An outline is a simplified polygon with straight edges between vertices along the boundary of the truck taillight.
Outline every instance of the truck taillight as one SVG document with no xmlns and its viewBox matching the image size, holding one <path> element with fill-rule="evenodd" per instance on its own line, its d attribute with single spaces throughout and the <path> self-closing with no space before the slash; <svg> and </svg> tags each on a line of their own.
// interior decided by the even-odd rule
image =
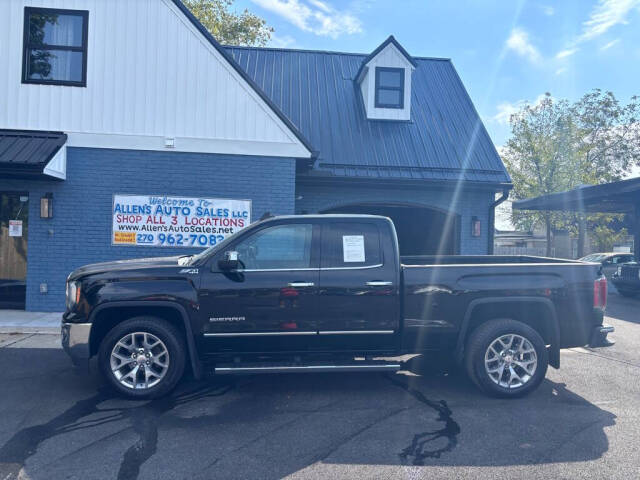
<svg viewBox="0 0 640 480">
<path fill-rule="evenodd" d="M 605 309 L 607 301 L 607 282 L 606 277 L 602 276 L 594 281 L 594 291 L 593 304 L 594 308 Z"/>
</svg>

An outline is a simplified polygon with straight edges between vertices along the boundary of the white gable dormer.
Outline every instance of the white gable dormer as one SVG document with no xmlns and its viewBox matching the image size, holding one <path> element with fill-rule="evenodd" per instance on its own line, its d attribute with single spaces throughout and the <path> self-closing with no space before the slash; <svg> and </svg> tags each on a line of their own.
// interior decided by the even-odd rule
<svg viewBox="0 0 640 480">
<path fill-rule="evenodd" d="M 371 120 L 387 120 L 408 121 L 411 117 L 411 87 L 412 73 L 415 68 L 415 62 L 392 35 L 370 55 L 363 62 L 356 78 L 359 85 L 367 118 Z"/>
</svg>

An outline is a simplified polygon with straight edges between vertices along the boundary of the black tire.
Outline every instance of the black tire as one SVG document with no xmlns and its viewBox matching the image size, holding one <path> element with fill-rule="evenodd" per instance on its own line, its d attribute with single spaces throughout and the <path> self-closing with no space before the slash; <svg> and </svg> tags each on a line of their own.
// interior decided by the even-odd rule
<svg viewBox="0 0 640 480">
<path fill-rule="evenodd" d="M 100 345 L 98 360 L 100 368 L 109 385 L 119 393 L 129 398 L 136 399 L 144 399 L 157 398 L 165 395 L 171 391 L 182 377 L 185 369 L 186 353 L 187 353 L 183 336 L 172 324 L 161 318 L 145 316 L 128 319 L 117 325 L 107 333 Z M 161 340 L 166 348 L 169 357 L 168 368 L 160 381 L 151 387 L 142 389 L 135 389 L 121 384 L 112 371 L 110 362 L 112 351 L 117 342 L 127 335 L 136 332 L 142 332 L 151 334 Z"/>
<path fill-rule="evenodd" d="M 484 392 L 492 396 L 507 398 L 512 398 L 524 396 L 536 389 L 545 377 L 548 366 L 548 352 L 544 341 L 536 331 L 524 323 L 509 319 L 494 319 L 482 324 L 473 331 L 468 340 L 465 351 L 465 368 L 468 375 L 475 384 Z M 491 344 L 500 337 L 510 334 L 518 335 L 524 338 L 533 346 L 537 359 L 536 370 L 524 384 L 516 387 L 509 388 L 496 384 L 485 368 L 485 356 Z"/>
</svg>

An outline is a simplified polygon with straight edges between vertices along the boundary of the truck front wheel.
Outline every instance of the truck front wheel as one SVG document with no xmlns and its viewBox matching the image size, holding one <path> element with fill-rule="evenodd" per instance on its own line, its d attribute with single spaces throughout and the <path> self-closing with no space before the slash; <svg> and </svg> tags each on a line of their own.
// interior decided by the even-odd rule
<svg viewBox="0 0 640 480">
<path fill-rule="evenodd" d="M 185 368 L 185 348 L 182 336 L 172 324 L 160 318 L 150 317 L 135 317 L 122 322 L 109 331 L 101 343 L 98 355 L 99 365 L 105 377 L 111 386 L 120 393 L 128 397 L 138 399 L 156 398 L 164 395 L 173 389 L 182 376 Z"/>
<path fill-rule="evenodd" d="M 545 377 L 548 366 L 548 352 L 544 341 L 536 331 L 524 323 L 509 319 L 495 319 L 482 324 L 472 332 L 467 344 L 465 359 L 465 366 L 468 374 L 477 386 L 490 395 L 502 397 L 519 397 L 527 394 L 536 389 Z"/>
</svg>

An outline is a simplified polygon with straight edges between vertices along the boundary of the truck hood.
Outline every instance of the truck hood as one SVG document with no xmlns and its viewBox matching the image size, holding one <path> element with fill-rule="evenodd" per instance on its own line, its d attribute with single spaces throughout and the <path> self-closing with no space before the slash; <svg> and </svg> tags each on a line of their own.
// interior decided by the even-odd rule
<svg viewBox="0 0 640 480">
<path fill-rule="evenodd" d="M 182 255 L 183 256 L 161 257 L 123 260 L 90 264 L 86 265 L 75 270 L 68 276 L 68 280 L 75 280 L 88 275 L 100 274 L 104 273 L 129 271 L 153 268 L 172 267 L 176 267 L 180 265 L 179 260 L 186 256 Z"/>
</svg>

